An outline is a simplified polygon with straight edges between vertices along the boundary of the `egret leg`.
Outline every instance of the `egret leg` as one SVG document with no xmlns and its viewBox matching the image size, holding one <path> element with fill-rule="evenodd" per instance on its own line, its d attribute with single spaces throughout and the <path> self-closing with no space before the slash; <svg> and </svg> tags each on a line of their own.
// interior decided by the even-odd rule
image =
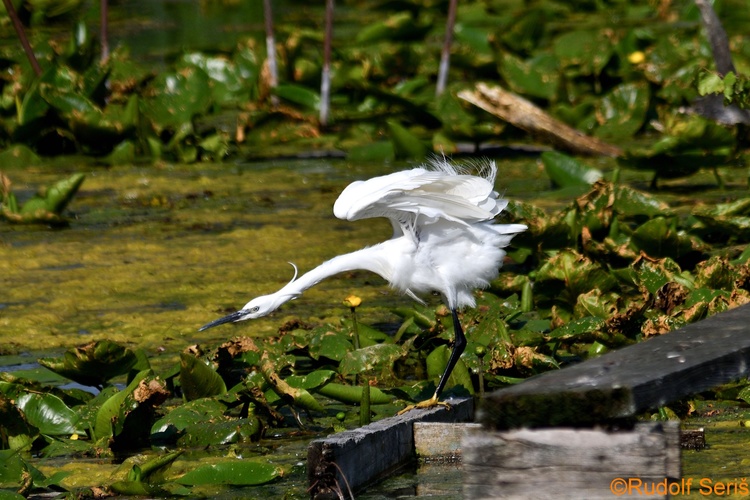
<svg viewBox="0 0 750 500">
<path fill-rule="evenodd" d="M 452 314 L 455 338 L 453 348 L 446 367 L 440 379 L 434 395 L 429 399 L 418 403 L 414 405 L 410 405 L 398 412 L 399 416 L 400 415 L 416 408 L 429 408 L 440 405 L 450 408 L 448 403 L 439 401 L 439 397 L 443 390 L 457 362 L 467 345 L 467 341 L 459 320 L 456 309 L 451 309 Z"/>
</svg>

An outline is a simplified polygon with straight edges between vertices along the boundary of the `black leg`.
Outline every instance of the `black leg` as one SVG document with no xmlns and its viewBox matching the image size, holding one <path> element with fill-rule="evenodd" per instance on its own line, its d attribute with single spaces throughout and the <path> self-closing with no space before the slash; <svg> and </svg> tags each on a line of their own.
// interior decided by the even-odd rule
<svg viewBox="0 0 750 500">
<path fill-rule="evenodd" d="M 456 310 L 451 309 L 453 321 L 455 338 L 454 345 L 445 370 L 439 381 L 435 394 L 433 398 L 438 399 L 446 384 L 449 377 L 462 353 L 465 349 L 467 344 L 466 338 L 458 318 Z"/>
</svg>

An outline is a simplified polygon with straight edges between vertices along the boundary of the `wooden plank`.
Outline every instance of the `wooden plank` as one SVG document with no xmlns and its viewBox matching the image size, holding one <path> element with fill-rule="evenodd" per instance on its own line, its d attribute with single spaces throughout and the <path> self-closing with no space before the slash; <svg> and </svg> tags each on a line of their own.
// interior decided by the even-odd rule
<svg viewBox="0 0 750 500">
<path fill-rule="evenodd" d="M 309 444 L 307 466 L 311 498 L 339 498 L 337 491 L 343 492 L 347 497 L 347 489 L 355 491 L 383 475 L 403 465 L 414 458 L 414 444 L 413 425 L 417 422 L 464 422 L 474 420 L 474 406 L 473 397 L 447 400 L 452 408 L 439 407 L 427 410 L 414 410 L 400 416 L 396 416 L 378 421 L 363 427 L 335 434 L 326 438 L 313 441 Z"/>
<path fill-rule="evenodd" d="M 616 496 L 647 496 L 651 498 L 665 498 L 679 489 L 679 483 L 669 485 L 680 477 L 679 421 L 660 423 L 642 423 L 627 431 L 609 431 L 598 429 L 576 429 L 566 428 L 471 432 L 462 440 L 464 480 L 462 497 L 474 499 L 491 499 L 563 498 L 610 499 Z"/>
<path fill-rule="evenodd" d="M 572 426 L 587 427 L 633 417 L 640 412 L 667 404 L 678 399 L 748 375 L 750 364 L 750 303 L 716 315 L 666 334 L 557 371 L 547 372 L 514 386 L 498 390 L 487 396 L 478 412 L 478 420 L 489 428 L 506 429 L 519 427 Z"/>
<path fill-rule="evenodd" d="M 472 423 L 415 422 L 414 427 L 414 441 L 415 451 L 418 458 L 428 461 L 457 462 L 461 460 L 461 439 L 472 429 L 482 428 L 481 424 Z"/>
</svg>

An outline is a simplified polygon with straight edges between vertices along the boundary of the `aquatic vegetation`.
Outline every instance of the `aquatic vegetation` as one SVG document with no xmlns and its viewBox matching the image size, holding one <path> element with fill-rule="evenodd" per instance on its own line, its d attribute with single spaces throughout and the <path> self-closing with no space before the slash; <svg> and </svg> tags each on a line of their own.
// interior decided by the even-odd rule
<svg viewBox="0 0 750 500">
<path fill-rule="evenodd" d="M 2 82 L 2 147 L 25 143 L 41 155 L 84 153 L 110 163 L 165 159 L 185 162 L 312 153 L 344 154 L 359 159 L 423 158 L 427 151 L 454 152 L 467 149 L 461 144 L 534 142 L 517 129 L 464 102 L 457 94 L 482 81 L 492 81 L 530 100 L 562 122 L 625 149 L 622 166 L 653 171 L 656 179 L 689 175 L 698 169 L 737 164 L 743 139 L 734 124 L 719 125 L 698 116 L 683 114 L 699 95 L 718 93 L 742 105 L 746 78 L 734 71 L 722 78 L 710 72 L 714 64 L 709 42 L 703 37 L 694 5 L 673 3 L 660 10 L 645 2 L 620 3 L 599 9 L 540 3 L 532 8 L 488 2 L 463 5 L 458 11 L 448 89 L 436 98 L 433 83 L 438 71 L 439 49 L 435 40 L 444 28 L 442 5 L 407 3 L 398 7 L 373 2 L 356 6 L 357 15 L 337 22 L 336 28 L 347 30 L 358 23 L 355 37 L 335 39 L 331 75 L 331 108 L 325 127 L 319 124 L 321 51 L 323 11 L 304 28 L 286 26 L 283 14 L 277 20 L 278 85 L 270 84 L 263 38 L 240 39 L 234 49 L 176 54 L 171 65 L 156 75 L 128 57 L 126 49 L 117 50 L 103 63 L 97 62 L 97 48 L 80 23 L 66 45 L 38 48 L 44 72 L 35 78 L 19 51 L 6 52 Z M 719 17 L 732 27 L 732 6 L 720 5 Z M 743 35 L 732 33 L 740 47 Z"/>
<path fill-rule="evenodd" d="M 85 174 L 75 174 L 52 185 L 43 188 L 34 196 L 19 207 L 15 194 L 11 191 L 11 180 L 0 171 L 0 215 L 6 220 L 13 223 L 41 223 L 55 225 L 61 225 L 67 222 L 61 215 L 63 211 L 75 195 L 85 178 Z"/>
<path fill-rule="evenodd" d="M 55 487 L 73 490 L 94 486 L 121 494 L 185 495 L 206 486 L 263 484 L 291 472 L 287 466 L 277 464 L 270 453 L 253 453 L 250 461 L 218 456 L 229 447 L 268 442 L 268 435 L 283 432 L 326 432 L 360 424 L 358 409 L 369 394 L 370 412 L 379 418 L 393 414 L 407 403 L 429 396 L 447 360 L 453 325 L 445 306 L 401 306 L 393 310 L 401 320 L 392 331 L 372 327 L 351 314 L 368 306 L 359 296 L 343 298 L 338 322 L 310 325 L 295 320 L 281 326 L 276 334 L 265 338 L 237 338 L 215 346 L 190 346 L 173 365 L 154 370 L 149 354 L 109 341 L 98 341 L 67 350 L 61 357 L 39 359 L 39 363 L 69 380 L 98 389 L 98 393 L 43 384 L 4 373 L 0 377 L 0 423 L 4 463 L 1 487 L 23 492 Z M 675 210 L 657 197 L 598 179 L 569 205 L 550 215 L 530 204 L 515 202 L 508 207 L 511 220 L 523 220 L 530 229 L 515 241 L 506 270 L 487 292 L 478 293 L 477 308 L 463 312 L 462 321 L 470 343 L 447 385 L 454 394 L 473 394 L 479 388 L 491 389 L 666 332 L 750 300 L 747 244 L 750 232 L 736 230 L 745 226 L 750 203 L 746 198 L 708 208 Z M 29 452 L 41 457 L 88 456 L 127 460 L 120 468 L 84 483 L 63 472 L 47 477 L 37 470 Z M 574 186 L 579 190 L 590 169 L 580 162 L 570 169 L 571 159 L 552 156 L 551 168 L 561 167 L 567 175 L 580 175 Z M 747 382 L 737 385 L 731 397 L 747 398 Z M 210 449 L 213 458 L 195 458 L 196 449 Z"/>
</svg>

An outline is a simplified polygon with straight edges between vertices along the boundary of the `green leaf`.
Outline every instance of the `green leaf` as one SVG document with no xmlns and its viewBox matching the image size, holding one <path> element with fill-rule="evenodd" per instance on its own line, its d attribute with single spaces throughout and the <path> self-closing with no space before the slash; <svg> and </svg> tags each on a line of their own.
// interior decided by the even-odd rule
<svg viewBox="0 0 750 500">
<path fill-rule="evenodd" d="M 689 235 L 684 231 L 676 229 L 674 221 L 663 217 L 657 217 L 646 222 L 634 230 L 631 236 L 631 245 L 638 251 L 642 251 L 653 257 L 667 257 L 680 258 L 692 252 L 703 252 L 705 245 L 696 238 Z"/>
<path fill-rule="evenodd" d="M 599 137 L 623 140 L 632 136 L 643 126 L 650 103 L 650 91 L 647 83 L 624 83 L 616 87 L 601 100 L 598 107 L 597 115 L 603 122 L 594 132 Z"/>
<path fill-rule="evenodd" d="M 41 433 L 52 436 L 78 434 L 85 435 L 85 430 L 77 425 L 80 418 L 78 414 L 72 410 L 57 396 L 50 394 L 41 394 L 27 393 L 16 399 L 16 405 L 24 414 L 28 422 L 38 428 Z"/>
<path fill-rule="evenodd" d="M 186 401 L 190 401 L 205 397 L 215 396 L 225 394 L 227 390 L 224 380 L 209 366 L 204 362 L 194 356 L 184 353 L 180 353 L 180 384 Z"/>
<path fill-rule="evenodd" d="M 243 486 L 260 485 L 272 481 L 281 475 L 281 470 L 270 463 L 248 460 L 235 459 L 231 461 L 220 462 L 215 464 L 203 465 L 197 467 L 175 481 L 180 484 L 195 485 L 219 484 L 226 485 Z"/>
<path fill-rule="evenodd" d="M 604 318 L 590 316 L 568 322 L 562 326 L 555 329 L 549 335 L 549 339 L 569 339 L 582 334 L 589 333 L 599 330 L 605 325 L 606 321 Z"/>
<path fill-rule="evenodd" d="M 28 423 L 19 409 L 4 395 L 0 394 L 0 447 L 16 450 L 23 449 L 30 445 L 39 434 L 38 430 Z"/>
<path fill-rule="evenodd" d="M 573 75 L 579 74 L 586 75 L 599 75 L 609 61 L 613 54 L 613 47 L 608 37 L 599 30 L 571 30 L 565 32 L 553 41 L 553 51 L 561 66 Z"/>
<path fill-rule="evenodd" d="M 185 430 L 189 425 L 205 421 L 216 421 L 222 419 L 227 409 L 226 405 L 212 398 L 203 398 L 188 402 L 175 408 L 154 423 L 151 429 L 151 434 L 162 434 L 179 432 Z"/>
<path fill-rule="evenodd" d="M 337 373 L 332 370 L 316 370 L 305 376 L 299 376 L 293 375 L 286 377 L 285 381 L 291 386 L 295 388 L 301 388 L 309 390 L 314 389 L 328 382 Z"/>
<path fill-rule="evenodd" d="M 289 102 L 303 107 L 311 111 L 319 111 L 320 107 L 320 95 L 306 87 L 293 84 L 284 84 L 278 86 L 273 90 L 274 94 Z"/>
<path fill-rule="evenodd" d="M 588 167 L 571 157 L 554 151 L 543 152 L 540 158 L 548 175 L 554 184 L 559 187 L 582 186 L 589 186 L 600 180 L 603 176 L 602 171 Z"/>
<path fill-rule="evenodd" d="M 499 64 L 500 73 L 514 92 L 540 98 L 551 100 L 557 95 L 560 84 L 558 59 L 553 54 L 540 54 L 528 60 L 524 61 L 508 53 L 504 53 Z"/>
<path fill-rule="evenodd" d="M 193 117 L 206 111 L 211 103 L 211 91 L 209 78 L 205 71 L 195 66 L 189 66 L 178 72 L 171 72 L 159 73 L 150 86 L 154 96 L 142 103 L 143 112 L 151 121 L 154 128 L 158 133 L 164 129 L 177 129 L 185 124 L 192 122 Z"/>
<path fill-rule="evenodd" d="M 65 377 L 84 385 L 101 387 L 109 380 L 117 376 L 127 374 L 132 367 L 137 363 L 137 358 L 134 352 L 114 342 L 104 340 L 92 343 L 66 351 L 62 358 L 42 358 L 38 360 L 41 365 Z"/>
<path fill-rule="evenodd" d="M 340 384 L 331 382 L 315 389 L 315 392 L 323 396 L 348 404 L 358 404 L 362 401 L 363 387 Z M 388 404 L 393 401 L 393 397 L 383 392 L 376 387 L 370 386 L 370 400 L 371 404 Z"/>
<path fill-rule="evenodd" d="M 394 362 L 405 356 L 404 348 L 393 344 L 376 344 L 367 347 L 347 352 L 339 366 L 339 372 L 345 376 L 356 374 L 371 370 L 377 366 L 382 366 L 386 368 L 390 368 Z"/>
<path fill-rule="evenodd" d="M 258 439 L 263 428 L 259 419 L 255 417 L 248 418 L 226 419 L 218 421 L 205 421 L 188 425 L 182 435 L 177 441 L 177 446 L 192 448 L 199 448 L 237 443 L 254 441 Z"/>
<path fill-rule="evenodd" d="M 351 351 L 353 347 L 347 336 L 340 332 L 333 332 L 327 328 L 315 329 L 315 334 L 310 340 L 308 348 L 312 358 L 316 360 L 323 357 L 336 361 L 340 361 L 345 357 L 347 352 Z"/>
<path fill-rule="evenodd" d="M 139 373 L 125 389 L 116 393 L 107 399 L 98 410 L 97 413 L 93 430 L 94 439 L 97 440 L 104 438 L 109 438 L 117 434 L 116 427 L 122 428 L 125 417 L 129 409 L 123 407 L 126 399 L 138 386 L 142 380 L 151 375 L 150 370 Z"/>
<path fill-rule="evenodd" d="M 424 143 L 416 136 L 404 127 L 394 120 L 387 120 L 387 124 L 390 138 L 393 143 L 395 155 L 397 159 L 413 159 L 420 160 L 424 159 L 428 151 Z"/>
</svg>

